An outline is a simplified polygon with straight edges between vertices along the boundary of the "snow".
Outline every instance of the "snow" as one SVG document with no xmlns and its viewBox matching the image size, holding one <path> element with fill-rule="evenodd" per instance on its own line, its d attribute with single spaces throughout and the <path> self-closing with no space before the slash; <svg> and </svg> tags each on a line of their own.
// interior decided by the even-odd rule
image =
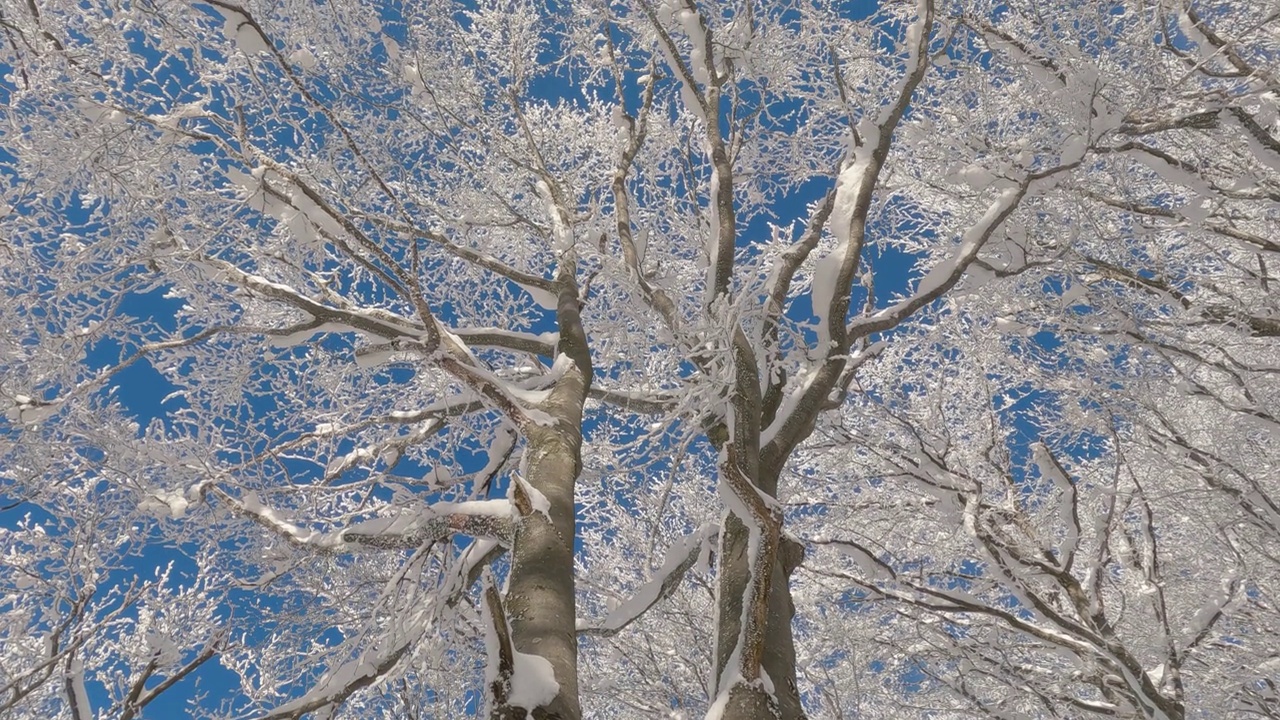
<svg viewBox="0 0 1280 720">
<path fill-rule="evenodd" d="M 1084 136 L 1078 133 L 1070 136 L 1062 143 L 1060 154 L 1060 164 L 1068 164 L 1078 162 L 1084 158 L 1088 149 L 1088 139 Z"/>
<path fill-rule="evenodd" d="M 841 259 L 835 252 L 824 255 L 817 260 L 811 283 L 811 300 L 813 308 L 813 314 L 818 320 L 819 348 L 825 347 L 829 338 L 828 314 L 836 292 L 836 283 L 841 264 Z"/>
<path fill-rule="evenodd" d="M 78 100 L 74 103 L 81 113 L 91 122 L 99 124 L 104 123 L 116 123 L 123 122 L 127 116 L 123 113 L 110 107 L 86 100 Z"/>
<path fill-rule="evenodd" d="M 686 7 L 678 10 L 673 14 L 685 35 L 691 40 L 691 47 L 689 53 L 689 67 L 693 75 L 695 82 L 705 85 L 710 85 L 711 78 L 707 71 L 707 64 L 705 36 L 702 30 L 700 17 L 697 12 Z"/>
<path fill-rule="evenodd" d="M 553 390 L 547 389 L 527 389 L 511 384 L 503 383 L 503 392 L 510 397 L 518 401 L 523 406 L 534 406 L 543 403 L 550 395 Z"/>
<path fill-rule="evenodd" d="M 791 416 L 805 394 L 816 380 L 821 370 L 822 365 L 816 365 L 805 370 L 797 379 L 796 386 L 783 400 L 775 414 L 773 422 L 761 432 L 760 442 L 763 447 L 772 441 L 785 423 Z M 825 322 L 821 327 L 826 327 Z"/>
<path fill-rule="evenodd" d="M 932 12 L 931 0 L 918 0 L 916 11 L 917 18 L 907 29 L 905 40 L 908 50 L 908 60 L 899 80 L 899 86 L 895 96 L 901 94 L 910 76 L 917 72 L 922 61 L 921 50 L 927 48 L 929 38 L 923 36 L 924 26 L 928 17 Z M 888 113 L 889 107 L 882 109 L 882 113 Z M 882 124 L 888 118 L 882 114 Z"/>
<path fill-rule="evenodd" d="M 711 171 L 709 185 L 711 198 L 709 204 L 710 229 L 705 240 L 705 253 L 708 260 L 706 271 L 705 287 L 708 294 L 708 302 L 716 300 L 710 294 L 715 292 L 716 278 L 720 252 L 720 230 L 723 220 L 720 215 L 719 203 L 717 202 L 718 188 L 720 184 L 720 174 L 718 168 L 713 165 Z"/>
<path fill-rule="evenodd" d="M 734 718 L 728 718 L 725 714 L 733 689 L 738 686 L 758 686 L 771 696 L 775 695 L 774 684 L 761 667 L 761 675 L 759 679 L 749 682 L 736 675 L 731 682 L 723 683 L 720 690 L 703 720 L 734 720 Z M 732 667 L 736 667 L 737 650 L 735 650 Z"/>
<path fill-rule="evenodd" d="M 366 447 L 357 447 L 345 454 L 332 459 L 325 469 L 326 476 L 333 476 L 347 471 L 362 462 L 374 460 L 378 455 L 376 448 Z"/>
<path fill-rule="evenodd" d="M 553 293 L 538 287 L 519 283 L 515 283 L 528 294 L 535 304 L 545 310 L 555 311 L 558 306 L 558 297 Z"/>
<path fill-rule="evenodd" d="M 289 285 L 271 281 L 261 276 L 246 272 L 231 264 L 224 261 L 210 259 L 202 261 L 197 261 L 192 264 L 205 273 L 208 278 L 220 282 L 233 282 L 241 285 L 248 290 L 257 290 L 269 293 L 294 295 L 300 298 L 305 297 L 293 287 Z"/>
<path fill-rule="evenodd" d="M 1266 146 L 1245 127 L 1233 113 L 1225 112 L 1218 115 L 1237 129 L 1239 136 L 1244 139 L 1255 159 L 1262 163 L 1273 171 L 1280 172 L 1280 155 L 1270 148 Z M 1264 104 L 1264 109 L 1268 107 Z"/>
<path fill-rule="evenodd" d="M 723 470 L 719 473 L 718 492 L 727 509 L 739 517 L 748 529 L 748 542 L 745 558 L 750 575 L 747 585 L 749 593 L 758 580 L 755 576 L 763 530 L 746 503 L 726 481 L 726 474 Z M 720 695 L 707 717 L 720 717 L 711 713 L 720 705 L 719 713 L 723 713 L 722 699 L 727 702 L 728 692 L 735 684 L 747 682 L 741 675 L 741 654 L 746 643 L 752 640 L 746 636 L 750 625 L 749 616 L 752 602 L 744 597 L 739 622 L 739 632 L 734 649 L 715 686 L 720 689 Z M 762 668 L 757 668 L 762 675 L 750 683 L 759 683 L 767 691 L 772 693 L 772 685 Z M 763 495 L 752 485 L 749 490 L 756 493 L 768 505 L 771 500 Z M 728 461 L 726 454 L 722 451 L 720 461 L 722 469 Z"/>
<path fill-rule="evenodd" d="M 315 230 L 320 230 L 332 237 L 343 237 L 345 229 L 340 221 L 318 205 L 298 184 L 290 183 L 288 192 L 289 200 L 297 212 L 283 212 L 279 219 L 284 220 L 298 239 L 311 246 L 315 246 L 320 243 Z"/>
<path fill-rule="evenodd" d="M 882 563 L 863 548 L 851 543 L 835 541 L 831 543 L 845 556 L 852 560 L 868 579 L 891 579 L 892 575 Z M 821 538 L 815 538 L 814 542 L 822 542 Z"/>
<path fill-rule="evenodd" d="M 903 70 L 899 76 L 892 97 L 901 97 L 912 75 L 917 72 L 922 61 L 921 50 L 922 39 L 926 50 L 929 38 L 922 37 L 926 20 L 932 9 L 930 0 L 918 0 L 916 10 L 917 19 L 907 28 L 905 40 L 908 52 L 908 57 Z M 879 127 L 884 127 L 889 122 L 895 103 L 889 103 L 882 106 L 879 113 L 878 121 Z M 864 147 L 875 147 L 876 140 L 868 140 Z"/>
<path fill-rule="evenodd" d="M 648 242 L 650 234 L 650 228 L 644 227 L 634 234 L 633 241 L 635 251 L 638 265 L 642 266 L 646 256 Z"/>
<path fill-rule="evenodd" d="M 971 189 L 975 191 L 981 191 L 991 186 L 997 179 L 996 175 L 989 169 L 978 163 L 973 163 L 958 169 L 946 178 L 950 182 L 967 185 Z"/>
<path fill-rule="evenodd" d="M 384 666 L 404 652 L 406 646 L 423 633 L 422 620 L 415 619 L 396 629 L 392 637 L 387 637 L 365 649 L 358 655 L 325 672 L 309 690 L 301 696 L 274 709 L 271 716 L 284 717 L 296 708 L 329 704 L 345 696 L 347 688 L 368 679 L 377 678 L 379 666 Z M 322 718 L 326 710 L 322 708 L 316 712 Z"/>
<path fill-rule="evenodd" d="M 536 334 L 526 332 L 516 331 L 494 326 L 486 326 L 484 327 L 476 327 L 458 328 L 453 331 L 453 336 L 464 340 L 481 335 L 494 336 L 514 340 L 521 340 L 553 346 L 559 341 L 559 332 L 549 331 Z"/>
<path fill-rule="evenodd" d="M 533 512 L 539 513 L 543 515 L 550 521 L 550 503 L 547 497 L 539 490 L 525 480 L 522 473 L 513 474 L 513 479 L 526 494 L 530 500 Z M 509 489 L 514 491 L 514 484 Z"/>
<path fill-rule="evenodd" d="M 282 336 L 269 336 L 269 343 L 272 347 L 281 348 L 293 347 L 306 342 L 318 334 L 353 332 L 354 328 L 341 323 L 331 322 L 325 322 L 314 327 L 301 330 Z"/>
<path fill-rule="evenodd" d="M 1189 41 L 1195 45 L 1198 54 L 1206 60 L 1213 58 L 1217 53 L 1215 46 L 1192 20 L 1187 11 L 1184 10 L 1177 15 L 1177 22 L 1179 29 Z"/>
<path fill-rule="evenodd" d="M 436 327 L 441 336 L 449 340 L 460 351 L 465 355 L 471 365 L 476 366 L 481 364 L 465 341 L 462 340 L 459 336 L 452 332 L 441 323 L 436 322 Z"/>
<path fill-rule="evenodd" d="M 571 357 L 561 351 L 555 358 L 549 372 L 545 377 L 547 381 L 554 381 L 564 376 L 566 373 L 576 369 L 576 365 Z"/>
<path fill-rule="evenodd" d="M 377 536 L 409 535 L 420 526 L 424 513 L 408 511 L 393 515 L 374 518 L 353 524 L 344 529 L 343 533 L 351 533 L 356 535 Z"/>
<path fill-rule="evenodd" d="M 728 511 L 735 515 L 749 528 L 756 528 L 755 517 L 746 503 L 733 489 L 724 477 L 724 470 L 718 472 L 718 480 L 716 487 L 719 497 Z M 748 556 L 749 563 L 752 556 L 749 551 Z M 725 461 L 721 459 L 722 467 Z"/>
<path fill-rule="evenodd" d="M 539 179 L 535 185 L 546 207 L 551 224 L 552 250 L 558 257 L 572 250 L 574 243 L 573 229 L 567 225 L 551 188 L 544 180 Z"/>
<path fill-rule="evenodd" d="M 216 5 L 211 7 L 225 18 L 224 34 L 227 39 L 234 41 L 239 49 L 246 54 L 251 55 L 259 53 L 269 52 L 270 48 L 262 37 L 253 26 L 246 15 L 228 8 Z"/>
<path fill-rule="evenodd" d="M 993 49 L 997 49 L 1007 54 L 1018 65 L 1029 72 L 1039 84 L 1051 87 L 1062 87 L 1062 82 L 1051 68 L 1046 66 L 1038 59 L 1020 49 L 1016 44 L 1010 43 L 994 33 L 986 33 L 985 38 L 988 45 Z"/>
<path fill-rule="evenodd" d="M 604 620 L 597 625 L 592 625 L 580 618 L 577 623 L 577 630 L 595 629 L 610 631 L 620 630 L 644 613 L 661 599 L 664 591 L 669 592 L 671 587 L 694 562 L 702 556 L 708 540 L 718 532 L 718 525 L 710 523 L 700 527 L 692 533 L 681 538 L 671 545 L 659 570 L 630 597 L 612 609 Z"/>
<path fill-rule="evenodd" d="M 248 205 L 279 221 L 307 247 L 322 247 L 321 231 L 331 237 L 342 237 L 346 232 L 341 220 L 321 207 L 299 184 L 275 171 L 258 165 L 247 174 L 235 168 L 228 168 L 223 172 L 229 181 L 242 189 Z"/>
<path fill-rule="evenodd" d="M 835 195 L 831 217 L 831 228 L 836 241 L 836 248 L 818 261 L 811 283 L 811 296 L 814 315 L 817 319 L 818 347 L 825 353 L 830 341 L 830 322 L 844 322 L 844 318 L 829 318 L 830 307 L 838 289 L 836 285 L 840 269 L 854 250 L 852 244 L 860 238 L 853 238 L 851 234 L 854 217 L 860 198 L 871 191 L 873 154 L 873 149 L 879 138 L 879 129 L 865 122 L 859 124 L 864 144 L 855 150 L 852 162 L 841 170 L 837 178 Z"/>
<path fill-rule="evenodd" d="M 611 115 L 611 123 L 618 131 L 619 142 L 625 142 L 630 135 L 631 124 L 626 115 L 624 108 L 619 104 L 613 107 Z"/>
<path fill-rule="evenodd" d="M 94 716 L 86 687 L 83 662 L 78 655 L 71 659 L 67 672 L 67 684 L 74 696 L 76 717 L 72 720 L 91 720 Z"/>
<path fill-rule="evenodd" d="M 160 516 L 166 516 L 174 518 L 182 518 L 191 504 L 183 491 L 177 490 L 155 490 L 140 503 L 140 509 L 157 513 Z"/>
<path fill-rule="evenodd" d="M 1184 635 L 1190 640 L 1209 630 L 1218 619 L 1225 608 L 1234 597 L 1239 579 L 1239 568 L 1233 568 L 1231 573 L 1223 580 L 1219 592 L 1206 600 L 1189 621 L 1184 630 Z"/>
<path fill-rule="evenodd" d="M 402 67 L 401 77 L 413 86 L 412 94 L 418 95 L 426 91 L 426 87 L 421 75 L 421 73 L 417 66 L 412 64 L 407 64 Z"/>
<path fill-rule="evenodd" d="M 388 58 L 391 63 L 398 63 L 401 56 L 401 49 L 399 43 L 391 37 L 387 35 L 382 35 L 381 40 Z"/>
<path fill-rule="evenodd" d="M 1070 563 L 1079 545 L 1079 529 L 1077 525 L 1075 501 L 1076 497 L 1075 486 L 1062 470 L 1045 445 L 1037 442 L 1032 446 L 1033 458 L 1041 477 L 1053 484 L 1057 492 L 1058 504 L 1058 517 L 1066 532 L 1058 553 L 1060 563 Z"/>
<path fill-rule="evenodd" d="M 1189 188 L 1201 195 L 1214 195 L 1214 190 L 1203 178 L 1183 167 L 1172 164 L 1157 156 L 1141 150 L 1133 149 L 1124 153 L 1149 168 L 1170 185 Z"/>
<path fill-rule="evenodd" d="M 723 720 L 725 712 L 730 696 L 731 687 L 726 687 L 720 691 L 704 717 L 704 720 Z"/>
<path fill-rule="evenodd" d="M 172 664 L 178 662 L 181 656 L 181 648 L 168 636 L 155 631 L 150 631 L 145 634 L 145 642 L 148 650 L 156 656 L 161 664 Z"/>
<path fill-rule="evenodd" d="M 657 42 L 656 44 L 673 76 L 678 80 L 682 103 L 686 109 L 705 124 L 707 120 L 701 103 L 702 97 L 698 88 L 692 83 L 688 81 L 680 69 L 680 62 L 666 42 Z M 659 17 L 669 20 L 684 9 L 678 1 L 674 3 L 665 3 L 657 9 Z M 694 43 L 699 43 L 695 38 Z"/>
<path fill-rule="evenodd" d="M 535 708 L 549 703 L 556 697 L 560 687 L 555 678 L 554 669 L 550 662 L 542 656 L 513 651 L 514 670 L 510 680 L 509 701 L 512 705 L 528 709 Z"/>
<path fill-rule="evenodd" d="M 517 439 L 517 434 L 511 427 L 504 425 L 498 429 L 486 452 L 486 465 L 476 476 L 483 478 L 495 474 L 510 453 Z"/>
<path fill-rule="evenodd" d="M 319 532 L 303 529 L 283 519 L 273 510 L 262 505 L 251 491 L 238 502 L 242 511 L 258 518 L 261 522 L 300 545 L 309 545 L 319 548 L 341 548 L 348 544 L 347 535 L 389 538 L 411 536 L 436 519 L 450 515 L 462 515 L 492 517 L 503 519 L 514 518 L 515 508 L 509 501 L 504 499 L 458 502 L 443 502 L 357 522 L 333 532 Z"/>
<path fill-rule="evenodd" d="M 427 508 L 433 515 L 459 514 L 500 518 L 513 518 L 515 514 L 515 508 L 508 499 L 491 499 L 489 500 L 475 500 L 459 502 L 442 502 L 431 505 Z"/>
<path fill-rule="evenodd" d="M 289 57 L 290 61 L 307 70 L 313 69 L 318 65 L 318 60 L 312 51 L 306 48 L 299 48 L 291 53 Z"/>
<path fill-rule="evenodd" d="M 1002 333 L 1028 336 L 1032 336 L 1037 332 L 1036 329 L 1022 323 L 1011 317 L 1003 317 L 997 316 L 994 322 L 996 329 Z"/>
<path fill-rule="evenodd" d="M 396 353 L 393 349 L 380 348 L 364 348 L 358 349 L 355 353 L 355 362 L 357 366 L 363 369 L 369 369 L 378 367 L 391 361 L 395 357 Z"/>
<path fill-rule="evenodd" d="M 525 653 L 512 649 L 512 672 L 508 680 L 507 701 L 509 705 L 530 710 L 544 705 L 554 700 L 560 688 L 550 661 L 539 655 Z M 481 606 L 487 662 L 485 672 L 485 687 L 490 687 L 499 677 L 500 640 L 495 628 L 496 619 L 492 616 L 488 602 L 483 602 Z M 493 583 L 490 575 L 485 584 Z M 510 638 L 510 627 L 505 634 Z"/>
<path fill-rule="evenodd" d="M 1018 202 L 1023 193 L 1019 186 L 1003 190 L 990 205 L 982 217 L 963 233 L 959 250 L 955 255 L 934 266 L 919 282 L 912 298 L 880 312 L 877 316 L 891 313 L 896 308 L 909 303 L 912 299 L 926 296 L 937 291 L 941 287 L 955 274 L 962 265 L 967 265 L 977 254 L 982 242 L 1007 210 Z"/>
<path fill-rule="evenodd" d="M 297 526 L 282 519 L 274 510 L 263 505 L 255 492 L 249 490 L 239 500 L 240 508 L 245 512 L 253 515 L 274 526 L 287 534 L 300 539 L 304 536 L 309 536 L 315 534 L 310 532 L 304 533 Z"/>
</svg>

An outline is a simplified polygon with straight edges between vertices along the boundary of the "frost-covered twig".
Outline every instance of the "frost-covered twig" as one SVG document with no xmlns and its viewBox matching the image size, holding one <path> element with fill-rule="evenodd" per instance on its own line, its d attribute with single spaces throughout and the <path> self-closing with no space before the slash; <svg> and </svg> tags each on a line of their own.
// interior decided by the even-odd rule
<svg viewBox="0 0 1280 720">
<path fill-rule="evenodd" d="M 396 550 L 409 550 L 459 534 L 477 538 L 489 537 L 508 543 L 513 530 L 514 509 L 510 501 L 504 499 L 434 503 L 418 510 L 363 521 L 335 531 L 323 532 L 304 529 L 284 518 L 277 511 L 262 504 L 252 491 L 237 499 L 214 484 L 201 488 L 224 502 L 236 513 L 245 516 L 295 546 L 325 553 L 344 552 L 365 548 Z"/>
<path fill-rule="evenodd" d="M 650 609 L 669 596 L 677 589 L 687 573 L 696 563 L 705 546 L 720 531 L 717 525 L 707 524 L 680 539 L 669 548 L 661 568 L 646 582 L 639 587 L 628 600 L 618 606 L 596 625 L 579 618 L 577 630 L 579 635 L 609 637 L 615 635 L 640 618 Z"/>
</svg>

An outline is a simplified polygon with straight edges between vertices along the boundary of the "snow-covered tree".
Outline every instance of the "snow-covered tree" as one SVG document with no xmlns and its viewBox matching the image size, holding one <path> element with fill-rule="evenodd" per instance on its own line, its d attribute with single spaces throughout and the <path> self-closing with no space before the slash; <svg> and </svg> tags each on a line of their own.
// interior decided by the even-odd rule
<svg viewBox="0 0 1280 720">
<path fill-rule="evenodd" d="M 2 8 L 0 402 L 0 526 L 7 554 L 0 568 L 0 708 L 20 716 L 141 717 L 190 686 L 188 714 L 211 717 L 771 718 L 832 717 L 1280 717 L 1280 419 L 1280 297 L 1273 269 L 1280 257 L 1280 15 L 1269 2 L 843 1 L 328 2 L 4 2 Z"/>
</svg>

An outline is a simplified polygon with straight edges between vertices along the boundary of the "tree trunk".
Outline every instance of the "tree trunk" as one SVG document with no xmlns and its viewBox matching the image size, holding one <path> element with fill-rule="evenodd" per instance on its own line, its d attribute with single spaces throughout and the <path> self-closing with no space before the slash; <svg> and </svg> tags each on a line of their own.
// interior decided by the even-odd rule
<svg viewBox="0 0 1280 720">
<path fill-rule="evenodd" d="M 548 500 L 548 513 L 523 512 L 513 540 L 512 561 L 505 603 L 515 651 L 544 657 L 551 663 L 559 689 L 557 696 L 543 707 L 529 709 L 536 720 L 579 720 L 582 714 L 578 696 L 574 545 L 576 536 L 575 485 L 581 469 L 582 421 L 584 404 L 592 376 L 590 356 L 578 311 L 576 286 L 564 278 L 572 279 L 572 266 L 566 263 L 568 270 L 563 269 L 558 314 L 561 336 L 558 351 L 572 359 L 574 365 L 565 371 L 539 409 L 555 419 L 554 425 L 527 424 L 526 481 Z"/>
<path fill-rule="evenodd" d="M 765 719 L 800 720 L 805 719 L 797 689 L 795 648 L 791 624 L 794 612 L 788 580 L 798 565 L 802 550 L 797 544 L 784 538 L 781 541 L 770 584 L 762 669 L 773 684 L 776 703 L 770 702 L 766 693 L 742 687 L 734 691 L 723 715 L 726 720 L 761 720 Z M 747 551 L 749 531 L 741 519 L 731 514 L 721 535 L 718 576 L 718 616 L 715 679 L 717 693 L 721 690 L 719 684 L 736 648 L 741 628 L 744 601 L 750 579 Z M 776 493 L 776 482 L 755 485 L 772 498 Z"/>
</svg>

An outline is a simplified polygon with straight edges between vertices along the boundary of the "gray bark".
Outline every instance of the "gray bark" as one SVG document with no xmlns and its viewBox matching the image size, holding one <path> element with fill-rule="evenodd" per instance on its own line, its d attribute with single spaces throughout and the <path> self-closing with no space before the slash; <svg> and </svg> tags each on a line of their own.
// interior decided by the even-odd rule
<svg viewBox="0 0 1280 720">
<path fill-rule="evenodd" d="M 582 421 L 584 404 L 592 375 L 589 353 L 578 312 L 576 286 L 562 279 L 558 311 L 561 338 L 558 350 L 574 360 L 575 368 L 563 374 L 539 409 L 555 418 L 554 425 L 529 424 L 525 429 L 527 440 L 526 482 L 546 497 L 550 511 L 545 515 L 522 506 L 520 497 L 515 500 L 522 517 L 514 534 L 511 566 L 505 603 L 515 651 L 542 656 L 550 662 L 560 689 L 556 697 L 544 707 L 529 709 L 536 720 L 579 720 L 582 716 L 578 693 L 574 555 L 576 524 L 574 498 L 576 481 L 581 469 Z M 495 708 L 494 718 L 505 718 L 512 708 Z M 571 278 L 573 270 L 569 265 L 566 276 Z"/>
<path fill-rule="evenodd" d="M 791 623 L 795 612 L 789 589 L 789 578 L 799 563 L 802 552 L 800 546 L 784 538 L 775 561 L 769 592 L 767 623 L 763 644 L 762 668 L 774 685 L 775 702 L 770 702 L 762 692 L 737 691 L 731 697 L 724 718 L 802 720 L 806 717 L 801 706 L 797 687 L 795 646 Z M 715 677 L 718 681 L 730 661 L 740 633 L 743 607 L 750 577 L 746 555 L 749 531 L 742 521 L 731 515 L 722 534 L 718 566 L 719 596 Z"/>
<path fill-rule="evenodd" d="M 797 553 L 793 543 L 782 542 L 774 550 L 769 581 L 763 637 L 744 638 L 743 645 L 758 645 L 761 669 L 774 686 L 773 697 L 757 686 L 739 685 L 733 689 L 723 717 L 746 720 L 763 720 L 767 719 L 802 720 L 804 716 L 797 690 L 794 639 L 791 626 L 794 610 L 789 590 L 789 576 L 797 563 L 787 561 Z M 715 682 L 717 693 L 742 631 L 744 606 L 751 591 L 752 572 L 747 556 L 750 519 L 730 516 L 722 532 L 718 566 L 718 610 Z M 759 435 L 764 413 L 753 349 L 739 330 L 734 339 L 736 374 L 735 393 L 732 400 L 735 416 L 733 446 L 729 459 L 754 487 L 769 497 L 777 497 L 777 472 L 762 472 Z"/>
</svg>

